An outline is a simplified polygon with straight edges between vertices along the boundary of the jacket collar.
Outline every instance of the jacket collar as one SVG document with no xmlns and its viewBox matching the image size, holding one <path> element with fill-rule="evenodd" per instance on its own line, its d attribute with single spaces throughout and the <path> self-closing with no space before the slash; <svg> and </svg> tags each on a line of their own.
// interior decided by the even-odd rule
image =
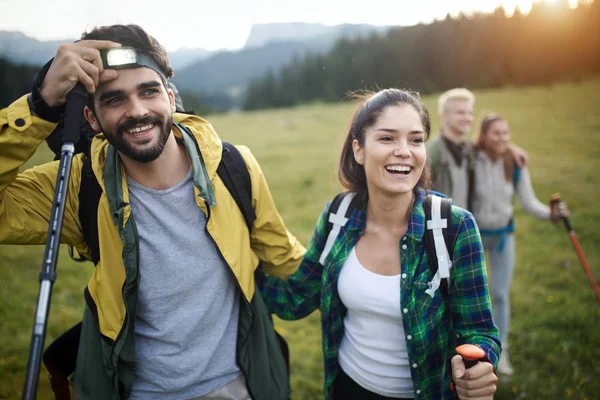
<svg viewBox="0 0 600 400">
<path fill-rule="evenodd" d="M 200 117 L 193 115 L 173 113 L 173 122 L 179 122 L 185 124 L 189 128 L 191 135 L 183 134 L 174 125 L 173 134 L 184 143 L 194 170 L 194 182 L 201 192 L 201 197 L 205 198 L 211 206 L 215 205 L 211 182 L 215 175 L 222 155 L 222 144 L 220 139 L 209 122 Z M 100 133 L 94 137 L 91 148 L 92 167 L 99 184 L 107 196 L 114 221 L 122 225 L 127 221 L 130 212 L 128 206 L 128 191 L 126 186 L 124 170 L 115 148 L 107 142 L 105 135 Z"/>
</svg>

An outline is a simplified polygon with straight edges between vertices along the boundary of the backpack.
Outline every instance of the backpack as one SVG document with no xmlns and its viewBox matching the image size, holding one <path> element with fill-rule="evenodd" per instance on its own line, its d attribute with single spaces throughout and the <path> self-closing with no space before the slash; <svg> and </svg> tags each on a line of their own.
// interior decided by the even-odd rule
<svg viewBox="0 0 600 400">
<path fill-rule="evenodd" d="M 451 214 L 452 200 L 434 191 L 429 191 L 424 201 L 426 227 L 424 235 L 424 245 L 429 267 L 434 277 L 430 283 L 426 293 L 433 298 L 435 292 L 438 288 L 445 300 L 449 295 L 449 274 L 452 264 L 452 221 Z M 331 203 L 327 213 L 327 219 L 325 233 L 327 237 L 324 249 L 320 256 L 319 262 L 323 265 L 332 248 L 334 243 L 342 228 L 347 222 L 356 207 L 356 192 L 344 192 L 337 195 Z"/>
</svg>

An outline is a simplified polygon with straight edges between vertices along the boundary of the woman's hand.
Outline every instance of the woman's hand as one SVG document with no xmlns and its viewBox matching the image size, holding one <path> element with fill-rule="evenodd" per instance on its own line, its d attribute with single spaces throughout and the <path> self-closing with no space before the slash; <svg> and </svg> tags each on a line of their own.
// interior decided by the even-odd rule
<svg viewBox="0 0 600 400">
<path fill-rule="evenodd" d="M 493 370 L 492 364 L 485 361 L 481 361 L 467 370 L 460 355 L 455 355 L 451 361 L 452 371 L 454 382 L 456 392 L 461 400 L 471 399 L 486 400 L 492 400 L 497 388 L 497 383 L 498 379 Z"/>
<path fill-rule="evenodd" d="M 569 216 L 569 211 L 566 203 L 565 203 L 561 201 L 557 202 L 551 203 L 551 211 L 550 218 L 553 223 L 555 223 L 559 222 L 561 218 L 565 218 Z"/>
</svg>

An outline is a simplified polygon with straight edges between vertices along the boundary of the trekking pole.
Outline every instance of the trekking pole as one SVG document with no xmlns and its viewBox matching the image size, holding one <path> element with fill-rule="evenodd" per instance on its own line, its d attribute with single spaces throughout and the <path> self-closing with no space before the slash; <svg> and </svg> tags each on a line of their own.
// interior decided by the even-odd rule
<svg viewBox="0 0 600 400">
<path fill-rule="evenodd" d="M 77 84 L 67 95 L 66 107 L 64 121 L 65 125 L 58 172 L 44 256 L 40 277 L 40 287 L 35 315 L 27 372 L 23 395 L 23 400 L 31 400 L 35 399 L 39 377 L 41 358 L 43 350 L 52 289 L 56 276 L 56 265 L 59 248 L 66 199 L 75 145 L 79 138 L 81 120 L 86 100 L 86 92 L 82 84 Z"/>
<path fill-rule="evenodd" d="M 485 351 L 480 347 L 476 345 L 470 344 L 464 344 L 459 346 L 455 349 L 457 353 L 461 356 L 466 369 L 470 368 L 477 364 L 481 360 L 485 360 Z M 457 391 L 453 380 L 450 384 L 451 389 L 453 392 Z"/>
<path fill-rule="evenodd" d="M 596 283 L 586 258 L 576 235 L 572 227 L 570 220 L 567 216 L 561 216 L 573 245 L 584 270 L 589 280 L 593 290 L 595 294 L 596 299 L 600 302 L 600 289 Z M 551 198 L 551 206 L 556 207 L 561 205 L 560 193 L 554 193 Z"/>
</svg>

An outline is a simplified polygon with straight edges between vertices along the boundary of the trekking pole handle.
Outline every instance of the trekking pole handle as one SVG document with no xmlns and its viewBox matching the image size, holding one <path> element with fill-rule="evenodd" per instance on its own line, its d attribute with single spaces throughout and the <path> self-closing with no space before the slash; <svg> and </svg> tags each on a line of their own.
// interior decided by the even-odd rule
<svg viewBox="0 0 600 400">
<path fill-rule="evenodd" d="M 554 193 L 551 197 L 550 204 L 551 208 L 558 207 L 562 204 L 561 198 L 560 197 L 560 193 Z M 566 216 L 560 216 L 563 221 L 565 225 L 567 231 L 569 232 L 573 231 L 572 225 L 569 218 Z"/>
<path fill-rule="evenodd" d="M 466 369 L 471 368 L 479 362 L 485 360 L 485 351 L 480 347 L 476 345 L 470 344 L 464 344 L 459 346 L 455 349 L 457 353 L 461 356 Z M 453 380 L 450 384 L 451 390 L 455 392 L 456 390 Z"/>
<path fill-rule="evenodd" d="M 475 365 L 479 361 L 485 359 L 485 351 L 480 347 L 476 345 L 470 344 L 464 344 L 456 347 L 456 351 L 462 358 L 466 368 L 468 369 Z"/>
<path fill-rule="evenodd" d="M 64 120 L 63 143 L 70 142 L 75 144 L 79 141 L 80 133 L 80 126 L 83 115 L 83 110 L 87 101 L 87 93 L 84 87 L 80 82 L 66 95 L 67 100 L 66 104 Z"/>
</svg>

